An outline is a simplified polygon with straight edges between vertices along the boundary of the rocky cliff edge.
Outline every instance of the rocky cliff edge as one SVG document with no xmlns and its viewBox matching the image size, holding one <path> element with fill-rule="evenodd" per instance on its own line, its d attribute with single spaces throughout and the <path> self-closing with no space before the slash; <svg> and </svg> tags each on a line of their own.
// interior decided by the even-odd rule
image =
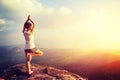
<svg viewBox="0 0 120 80">
<path fill-rule="evenodd" d="M 31 69 L 34 71 L 32 75 L 28 75 L 27 72 L 26 65 L 24 64 L 18 64 L 16 65 L 11 67 L 6 70 L 1 74 L 0 75 L 0 80 L 88 80 L 86 79 L 85 79 L 76 74 L 66 71 L 68 70 L 63 70 L 57 69 L 53 67 L 45 66 L 37 64 L 33 64 L 31 65 Z"/>
</svg>

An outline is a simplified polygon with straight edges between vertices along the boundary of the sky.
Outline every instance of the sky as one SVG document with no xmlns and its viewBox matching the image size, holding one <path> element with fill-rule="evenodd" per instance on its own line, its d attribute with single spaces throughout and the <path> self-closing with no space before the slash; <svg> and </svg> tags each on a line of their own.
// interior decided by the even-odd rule
<svg viewBox="0 0 120 80">
<path fill-rule="evenodd" d="M 31 15 L 32 20 L 36 23 L 37 26 L 35 36 L 35 43 L 36 45 L 41 47 L 42 48 L 79 48 L 87 50 L 120 50 L 120 21 L 120 4 L 119 6 L 120 1 L 118 0 L 0 0 L 0 45 L 18 45 L 25 44 L 25 41 L 22 32 L 23 25 L 28 15 Z"/>
</svg>

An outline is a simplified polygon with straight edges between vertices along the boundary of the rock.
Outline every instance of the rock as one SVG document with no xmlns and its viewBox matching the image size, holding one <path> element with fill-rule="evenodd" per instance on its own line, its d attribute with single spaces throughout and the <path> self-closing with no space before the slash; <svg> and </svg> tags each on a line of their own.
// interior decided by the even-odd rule
<svg viewBox="0 0 120 80">
<path fill-rule="evenodd" d="M 69 72 L 65 70 L 62 70 L 47 66 L 45 66 L 37 64 L 33 64 L 32 63 L 31 68 L 34 72 L 33 71 L 32 75 L 28 75 L 27 72 L 26 65 L 24 64 L 18 64 L 9 68 L 1 74 L 0 73 L 0 78 L 1 78 L 0 80 L 4 80 L 4 79 L 7 80 L 88 80 L 86 79 L 85 79 L 76 74 Z"/>
</svg>

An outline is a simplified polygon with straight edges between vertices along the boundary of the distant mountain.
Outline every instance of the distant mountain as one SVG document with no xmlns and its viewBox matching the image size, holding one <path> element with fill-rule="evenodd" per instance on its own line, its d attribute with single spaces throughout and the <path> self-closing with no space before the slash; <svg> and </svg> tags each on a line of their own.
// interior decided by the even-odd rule
<svg viewBox="0 0 120 80">
<path fill-rule="evenodd" d="M 83 52 L 79 49 L 67 49 L 49 48 L 40 48 L 44 53 L 44 55 L 40 57 L 33 57 L 31 64 L 32 63 L 44 65 L 51 66 L 61 69 L 64 69 L 69 71 L 80 75 L 84 77 L 86 77 L 90 80 L 120 80 L 120 78 L 116 76 L 118 75 L 120 67 L 120 63 L 119 61 L 120 55 L 112 55 L 108 52 L 102 52 L 98 51 L 92 52 Z M 25 63 L 25 59 L 24 46 L 0 46 L 0 73 L 4 71 L 3 70 L 13 65 L 18 64 Z M 113 76 L 115 76 L 119 79 L 114 79 L 116 78 L 111 76 Z M 115 74 L 113 75 L 113 71 Z M 118 73 L 115 72 L 117 71 Z M 117 56 L 117 60 L 116 58 Z"/>
<path fill-rule="evenodd" d="M 104 71 L 104 75 L 106 75 L 109 80 L 120 80 L 120 61 L 116 61 L 109 63 L 105 65 L 103 69 Z"/>
<path fill-rule="evenodd" d="M 116 61 L 106 64 L 105 68 L 107 72 L 114 72 L 112 73 L 116 72 L 120 72 L 120 61 Z"/>
<path fill-rule="evenodd" d="M 23 52 L 25 50 L 20 48 L 21 47 L 13 47 L 11 50 L 17 53 Z"/>
</svg>

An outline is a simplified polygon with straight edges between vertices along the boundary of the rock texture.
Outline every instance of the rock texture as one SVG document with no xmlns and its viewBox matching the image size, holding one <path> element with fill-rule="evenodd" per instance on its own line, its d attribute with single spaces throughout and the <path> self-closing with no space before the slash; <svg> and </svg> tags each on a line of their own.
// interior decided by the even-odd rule
<svg viewBox="0 0 120 80">
<path fill-rule="evenodd" d="M 0 75 L 0 80 L 88 80 L 86 79 L 85 79 L 76 74 L 69 72 L 65 70 L 62 70 L 51 67 L 39 65 L 40 64 L 32 64 L 31 69 L 34 71 L 32 75 L 28 75 L 27 72 L 26 65 L 24 64 L 18 64 L 16 65 L 11 67 L 1 74 Z"/>
</svg>

